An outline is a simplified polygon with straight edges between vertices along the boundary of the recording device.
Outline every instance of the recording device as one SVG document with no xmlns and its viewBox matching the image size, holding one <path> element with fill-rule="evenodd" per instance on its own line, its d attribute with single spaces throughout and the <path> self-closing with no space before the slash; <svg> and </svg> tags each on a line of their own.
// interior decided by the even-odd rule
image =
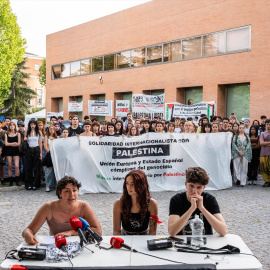
<svg viewBox="0 0 270 270">
<path fill-rule="evenodd" d="M 70 219 L 70 223 L 71 227 L 74 231 L 78 232 L 78 234 L 80 238 L 80 244 L 82 247 L 84 242 L 86 244 L 88 243 L 81 229 L 82 227 L 82 223 L 78 217 L 71 217 Z"/>
<path fill-rule="evenodd" d="M 196 237 L 187 237 L 187 244 L 190 245 L 191 245 L 191 239 Z M 203 239 L 203 243 L 206 244 L 207 244 L 207 237 L 202 237 Z"/>
<path fill-rule="evenodd" d="M 63 252 L 67 252 L 67 251 L 66 247 L 67 243 L 65 236 L 61 235 L 59 235 L 55 237 L 55 243 L 56 247 L 63 251 Z"/>
<path fill-rule="evenodd" d="M 20 259 L 25 260 L 36 260 L 43 261 L 46 257 L 46 251 L 45 249 L 33 248 L 26 248 L 22 247 L 18 252 L 18 255 Z"/>
<path fill-rule="evenodd" d="M 168 248 L 172 247 L 172 240 L 169 238 L 161 238 L 157 239 L 147 240 L 147 246 L 149 250 L 155 250 Z"/>
<path fill-rule="evenodd" d="M 110 241 L 111 246 L 112 246 L 116 248 L 121 248 L 123 247 L 129 250 L 136 252 L 137 251 L 133 249 L 129 246 L 125 244 L 123 239 L 119 237 L 112 237 Z"/>
<path fill-rule="evenodd" d="M 84 233 L 86 230 L 86 239 L 88 239 L 87 234 L 89 233 L 94 239 L 97 243 L 100 243 L 103 239 L 99 234 L 91 230 L 90 226 L 86 220 L 80 217 L 79 216 L 79 220 L 80 220 L 82 224 L 82 229 L 81 229 Z"/>
</svg>

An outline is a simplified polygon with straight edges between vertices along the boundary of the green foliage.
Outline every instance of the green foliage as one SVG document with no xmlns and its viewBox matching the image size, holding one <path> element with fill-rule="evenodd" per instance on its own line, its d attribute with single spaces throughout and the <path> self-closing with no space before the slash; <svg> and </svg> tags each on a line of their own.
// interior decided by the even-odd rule
<svg viewBox="0 0 270 270">
<path fill-rule="evenodd" d="M 23 72 L 23 70 L 28 69 L 25 67 L 26 59 L 24 59 L 21 63 L 17 64 L 12 76 L 11 85 L 9 89 L 9 94 L 8 98 L 4 101 L 4 109 L 2 109 L 4 115 L 8 115 L 12 117 L 14 117 L 18 115 L 25 115 L 25 114 L 30 112 L 29 110 L 31 107 L 28 103 L 27 101 L 33 98 L 36 94 L 36 92 L 27 86 L 25 79 L 29 78 L 31 76 L 27 73 Z"/>
<path fill-rule="evenodd" d="M 24 46 L 26 42 L 21 36 L 21 32 L 17 22 L 16 16 L 12 13 L 9 0 L 0 0 L 0 106 L 3 106 L 3 102 L 7 97 L 9 92 L 9 88 L 11 84 L 12 73 L 16 67 L 15 65 L 23 60 L 23 55 L 25 54 L 25 50 Z"/>
<path fill-rule="evenodd" d="M 46 58 L 43 58 L 42 63 L 42 65 L 40 66 L 38 75 L 39 81 L 42 86 L 46 86 Z"/>
</svg>

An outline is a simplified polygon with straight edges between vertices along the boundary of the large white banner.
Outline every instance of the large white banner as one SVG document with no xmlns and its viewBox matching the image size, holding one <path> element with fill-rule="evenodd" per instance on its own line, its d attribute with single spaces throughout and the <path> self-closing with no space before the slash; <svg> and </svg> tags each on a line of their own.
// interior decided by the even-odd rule
<svg viewBox="0 0 270 270">
<path fill-rule="evenodd" d="M 83 102 L 70 101 L 69 103 L 68 101 L 68 111 L 71 112 L 82 112 L 83 110 Z"/>
<path fill-rule="evenodd" d="M 122 192 L 124 177 L 131 169 L 141 169 L 146 173 L 149 183 L 151 191 L 177 191 L 185 188 L 185 172 L 188 167 L 203 167 L 210 176 L 210 181 L 206 188 L 209 190 L 216 190 L 229 188 L 232 184 L 230 169 L 232 133 L 203 134 L 192 134 L 166 133 L 162 134 L 152 133 L 148 133 L 141 136 L 127 138 L 129 137 L 72 137 L 53 140 L 51 146 L 51 152 L 56 179 L 59 180 L 66 175 L 73 176 L 82 184 L 81 193 Z"/>
<path fill-rule="evenodd" d="M 117 119 L 121 119 L 122 117 L 126 117 L 129 112 L 130 101 L 128 100 L 116 100 L 116 114 L 115 114 Z"/>
<path fill-rule="evenodd" d="M 164 120 L 164 106 L 165 94 L 157 95 L 158 96 L 151 95 L 137 94 L 133 94 L 132 97 L 132 111 L 134 118 L 150 117 L 151 120 L 155 117 L 160 117 Z"/>
<path fill-rule="evenodd" d="M 202 102 L 190 105 L 187 105 L 175 102 L 170 103 L 166 103 L 165 108 L 165 119 L 168 121 L 175 117 L 185 118 L 190 117 L 194 118 L 196 115 L 199 119 L 201 114 L 206 114 L 209 119 L 210 115 L 215 115 L 215 102 L 213 101 L 211 102 Z"/>
<path fill-rule="evenodd" d="M 102 116 L 112 116 L 112 100 L 88 100 L 88 113 L 89 115 Z"/>
</svg>

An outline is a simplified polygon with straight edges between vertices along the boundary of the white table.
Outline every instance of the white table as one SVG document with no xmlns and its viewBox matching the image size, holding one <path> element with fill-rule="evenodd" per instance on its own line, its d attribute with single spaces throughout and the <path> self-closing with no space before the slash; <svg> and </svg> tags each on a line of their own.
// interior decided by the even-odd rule
<svg viewBox="0 0 270 270">
<path fill-rule="evenodd" d="M 253 270 L 262 269 L 262 265 L 254 256 L 238 254 L 220 255 L 210 255 L 210 260 L 206 254 L 200 254 L 177 252 L 175 248 L 171 248 L 162 250 L 150 251 L 148 250 L 146 240 L 160 238 L 166 236 L 139 236 L 121 236 L 124 240 L 126 244 L 141 252 L 189 264 L 215 264 L 217 261 L 217 269 Z M 128 266 L 138 266 L 138 267 L 154 265 L 159 266 L 164 265 L 177 265 L 174 263 L 143 255 L 139 253 L 131 252 L 123 248 L 121 249 L 117 249 L 113 248 L 108 250 L 100 249 L 93 245 L 88 245 L 88 247 L 95 252 L 91 253 L 89 250 L 85 249 L 76 257 L 71 260 L 75 268 L 84 267 L 113 267 Z M 213 248 L 220 248 L 228 244 L 238 247 L 242 253 L 253 254 L 250 250 L 238 235 L 229 234 L 224 237 L 208 236 L 206 247 Z M 38 261 L 24 260 L 19 262 L 15 260 L 5 259 L 1 265 L 1 269 L 11 269 L 11 265 L 40 266 L 44 267 L 63 268 L 71 268 L 71 264 L 67 261 L 59 263 L 48 263 L 46 260 L 42 261 Z M 103 236 L 103 243 L 110 243 L 111 236 Z M 67 241 L 78 241 L 78 237 L 69 237 Z M 30 246 L 23 243 L 17 248 L 25 247 L 34 248 L 34 246 Z M 183 236 L 178 236 L 181 238 L 186 238 Z M 42 240 L 40 236 L 38 240 Z"/>
</svg>

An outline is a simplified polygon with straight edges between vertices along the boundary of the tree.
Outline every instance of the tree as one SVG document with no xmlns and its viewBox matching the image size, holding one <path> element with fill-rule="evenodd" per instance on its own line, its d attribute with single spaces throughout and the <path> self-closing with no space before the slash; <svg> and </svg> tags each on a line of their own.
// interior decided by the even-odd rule
<svg viewBox="0 0 270 270">
<path fill-rule="evenodd" d="M 7 98 L 8 94 L 9 88 L 11 84 L 12 73 L 16 67 L 15 65 L 21 62 L 25 53 L 25 49 L 24 46 L 26 42 L 21 36 L 21 32 L 17 22 L 16 16 L 12 13 L 9 0 L 0 0 L 0 106 L 3 106 L 3 101 Z"/>
<path fill-rule="evenodd" d="M 46 86 L 46 58 L 43 58 L 42 63 L 42 65 L 40 66 L 38 75 L 39 81 L 42 86 Z"/>
<path fill-rule="evenodd" d="M 13 117 L 20 115 L 24 115 L 29 112 L 30 107 L 31 107 L 28 103 L 28 101 L 36 95 L 36 92 L 27 86 L 25 79 L 29 78 L 31 76 L 27 73 L 26 73 L 22 71 L 29 68 L 25 67 L 26 59 L 24 59 L 21 63 L 17 64 L 15 69 L 12 75 L 11 86 L 9 89 L 9 94 L 8 98 L 4 101 L 4 109 L 2 110 L 4 114 Z"/>
</svg>

